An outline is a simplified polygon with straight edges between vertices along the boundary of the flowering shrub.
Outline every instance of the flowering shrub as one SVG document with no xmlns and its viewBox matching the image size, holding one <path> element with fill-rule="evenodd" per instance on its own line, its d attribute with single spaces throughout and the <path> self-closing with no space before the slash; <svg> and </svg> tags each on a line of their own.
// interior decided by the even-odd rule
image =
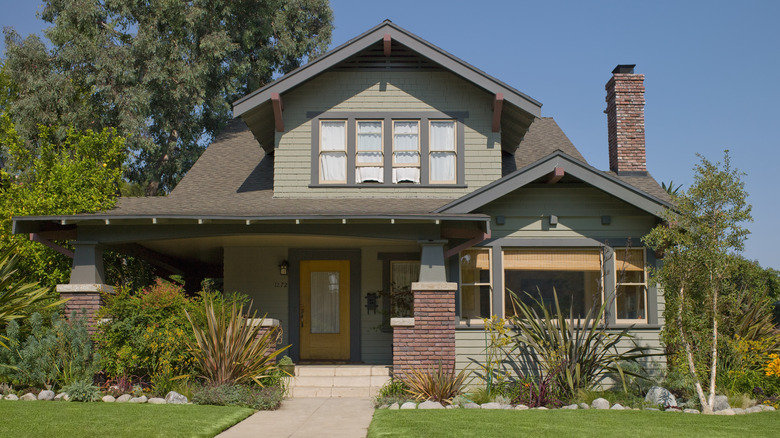
<svg viewBox="0 0 780 438">
<path fill-rule="evenodd" d="M 764 368 L 765 374 L 766 376 L 770 377 L 774 376 L 780 378 L 780 355 L 776 354 L 769 354 L 767 359 L 769 359 Z"/>
</svg>

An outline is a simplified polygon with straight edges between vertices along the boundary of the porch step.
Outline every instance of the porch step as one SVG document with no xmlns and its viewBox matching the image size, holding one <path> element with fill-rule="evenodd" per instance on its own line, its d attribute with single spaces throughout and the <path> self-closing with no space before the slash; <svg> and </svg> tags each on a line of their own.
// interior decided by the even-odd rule
<svg viewBox="0 0 780 438">
<path fill-rule="evenodd" d="M 376 395 L 381 387 L 390 379 L 390 366 L 384 365 L 295 365 L 295 375 L 290 381 L 289 388 L 291 396 L 300 398 L 311 397 L 325 398 L 336 397 L 372 397 Z"/>
</svg>

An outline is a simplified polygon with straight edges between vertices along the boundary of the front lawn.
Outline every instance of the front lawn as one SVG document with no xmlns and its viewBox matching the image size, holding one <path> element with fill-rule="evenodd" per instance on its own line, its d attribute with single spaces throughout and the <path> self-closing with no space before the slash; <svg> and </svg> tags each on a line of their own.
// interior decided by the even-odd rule
<svg viewBox="0 0 780 438">
<path fill-rule="evenodd" d="M 610 437 L 661 437 L 665 436 L 684 437 L 692 436 L 721 437 L 747 436 L 752 437 L 776 437 L 780 416 L 776 411 L 736 416 L 708 416 L 691 414 L 643 411 L 599 411 L 591 410 L 515 411 L 459 409 L 455 410 L 393 411 L 384 409 L 376 411 L 368 433 L 368 438 L 391 437 L 482 437 L 499 436 L 522 437 L 526 436 L 541 437 L 585 437 L 589 436 Z"/>
<path fill-rule="evenodd" d="M 18 437 L 66 436 L 73 437 L 102 436 L 114 438 L 125 437 L 133 438 L 142 437 L 212 437 L 254 413 L 251 409 L 239 407 L 207 406 L 197 405 L 161 405 L 102 403 L 50 402 L 42 401 L 20 401 L 0 401 L 0 436 Z"/>
</svg>

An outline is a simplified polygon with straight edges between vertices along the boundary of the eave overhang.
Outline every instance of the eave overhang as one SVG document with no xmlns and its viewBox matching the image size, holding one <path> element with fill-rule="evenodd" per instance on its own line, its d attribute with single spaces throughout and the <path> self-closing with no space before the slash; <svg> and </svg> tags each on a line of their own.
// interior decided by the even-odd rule
<svg viewBox="0 0 780 438">
<path fill-rule="evenodd" d="M 539 160 L 500 179 L 435 210 L 436 213 L 467 214 L 476 211 L 481 207 L 493 201 L 535 181 L 547 178 L 548 183 L 551 175 L 562 172 L 661 219 L 663 210 L 673 206 L 669 203 L 651 195 L 570 156 L 560 151 L 557 151 Z"/>
</svg>

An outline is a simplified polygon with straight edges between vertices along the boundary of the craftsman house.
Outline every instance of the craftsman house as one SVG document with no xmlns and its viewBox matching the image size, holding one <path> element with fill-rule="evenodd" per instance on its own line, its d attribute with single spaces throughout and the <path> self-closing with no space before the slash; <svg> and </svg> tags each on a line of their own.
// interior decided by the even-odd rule
<svg viewBox="0 0 780 438">
<path fill-rule="evenodd" d="M 554 287 L 565 305 L 581 315 L 604 300 L 611 303 L 606 317 L 611 327 L 632 326 L 639 342 L 657 348 L 663 308 L 662 294 L 648 280 L 647 267 L 657 263 L 654 253 L 642 247 L 640 238 L 660 221 L 660 212 L 669 205 L 669 198 L 645 168 L 643 76 L 624 64 L 617 67 L 606 85 L 609 171 L 591 167 L 552 118 L 541 116 L 541 103 L 387 20 L 372 29 L 232 104 L 235 118 L 211 144 L 178 186 L 165 198 L 122 198 L 115 209 L 99 214 L 14 218 L 14 231 L 45 240 L 70 236 L 75 247 L 71 281 L 58 289 L 78 306 L 99 304 L 97 290 L 103 288 L 102 250 L 111 249 L 139 255 L 197 285 L 203 277 L 223 278 L 224 290 L 248 293 L 256 308 L 281 325 L 292 360 L 391 365 L 397 373 L 433 359 L 461 369 L 485 349 L 481 318 L 512 312 L 507 290 L 536 292 L 549 301 Z"/>
</svg>

